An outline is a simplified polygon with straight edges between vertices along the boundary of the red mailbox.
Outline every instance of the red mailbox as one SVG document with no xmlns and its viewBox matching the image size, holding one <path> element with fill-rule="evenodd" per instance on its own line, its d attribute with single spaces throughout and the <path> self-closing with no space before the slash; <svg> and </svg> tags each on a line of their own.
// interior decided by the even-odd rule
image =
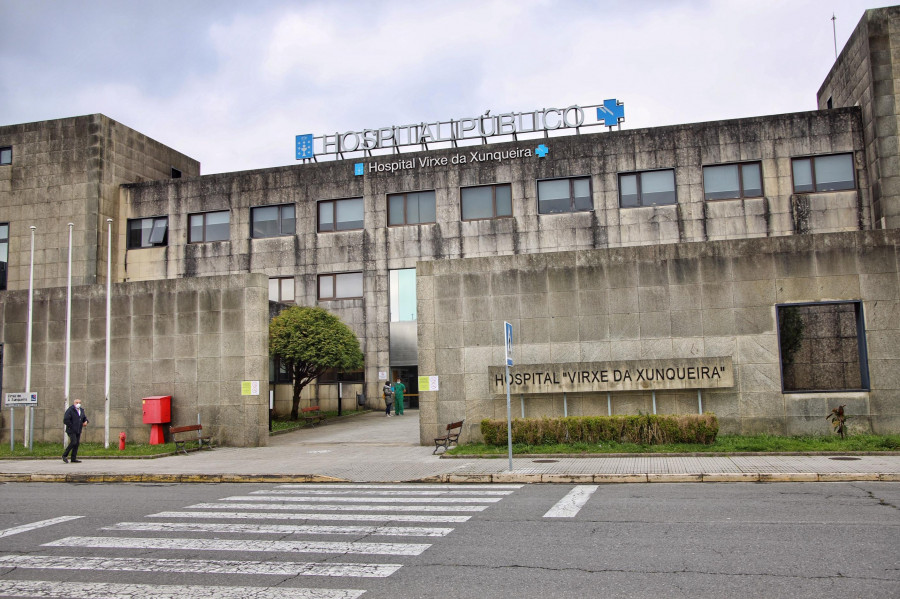
<svg viewBox="0 0 900 599">
<path fill-rule="evenodd" d="M 149 444 L 165 444 L 162 424 L 171 422 L 171 396 L 154 396 L 142 398 L 143 414 L 143 423 L 148 424 L 152 424 Z"/>
</svg>

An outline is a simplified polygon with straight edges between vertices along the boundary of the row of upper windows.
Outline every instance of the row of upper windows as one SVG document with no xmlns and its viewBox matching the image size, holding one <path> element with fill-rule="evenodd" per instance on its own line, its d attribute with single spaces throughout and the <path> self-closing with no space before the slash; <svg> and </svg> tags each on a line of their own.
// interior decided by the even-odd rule
<svg viewBox="0 0 900 599">
<path fill-rule="evenodd" d="M 792 159 L 793 188 L 795 193 L 823 192 L 855 189 L 855 179 L 852 153 Z M 712 200 L 763 197 L 761 161 L 703 166 L 704 200 Z M 618 174 L 619 206 L 624 208 L 677 204 L 675 173 L 673 168 Z M 556 214 L 594 210 L 590 176 L 542 180 L 537 181 L 538 214 Z M 509 183 L 460 188 L 460 206 L 462 221 L 512 217 L 511 185 Z M 392 226 L 435 223 L 436 219 L 435 190 L 387 195 L 387 225 Z M 317 232 L 357 230 L 364 228 L 364 200 L 359 197 L 319 201 L 317 205 Z M 296 207 L 292 204 L 251 207 L 251 239 L 292 235 L 296 234 Z M 189 243 L 229 240 L 229 211 L 189 214 Z M 167 243 L 166 216 L 129 220 L 128 248 L 163 246 Z"/>
</svg>

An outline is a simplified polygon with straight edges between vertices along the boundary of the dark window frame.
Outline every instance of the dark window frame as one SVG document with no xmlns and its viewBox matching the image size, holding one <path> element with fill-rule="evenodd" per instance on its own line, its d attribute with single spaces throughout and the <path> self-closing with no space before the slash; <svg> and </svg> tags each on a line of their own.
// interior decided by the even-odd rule
<svg viewBox="0 0 900 599">
<path fill-rule="evenodd" d="M 270 384 L 289 384 L 293 383 L 292 373 L 288 369 L 286 364 L 277 356 L 271 357 L 269 379 Z"/>
<path fill-rule="evenodd" d="M 468 186 L 460 188 L 460 220 L 466 222 L 485 220 L 490 220 L 513 217 L 513 206 L 511 190 L 511 183 L 496 183 L 494 184 Z M 465 218 L 464 213 L 463 194 L 465 190 L 485 189 L 483 188 L 491 188 L 492 216 L 472 218 Z M 497 215 L 497 189 L 501 187 L 508 187 L 510 192 L 510 214 L 506 215 Z"/>
<path fill-rule="evenodd" d="M 649 169 L 638 171 L 620 172 L 617 177 L 618 189 L 618 203 L 620 209 L 626 209 L 652 207 L 671 206 L 678 206 L 678 201 L 676 168 L 660 168 L 658 169 Z M 674 196 L 674 201 L 666 203 L 653 203 L 645 204 L 643 200 L 642 185 L 642 176 L 647 173 L 656 173 L 658 172 L 671 172 L 673 185 L 672 192 Z M 621 182 L 623 177 L 629 177 L 632 176 L 636 177 L 636 188 L 638 205 L 634 206 L 622 206 L 622 186 Z"/>
<path fill-rule="evenodd" d="M 568 214 L 588 212 L 594 211 L 592 176 L 588 175 L 580 175 L 582 176 L 562 177 L 553 177 L 536 180 L 536 192 L 538 215 L 545 215 Z M 562 212 L 541 212 L 540 183 L 550 181 L 559 181 L 564 180 L 569 181 L 569 210 Z M 590 208 L 586 209 L 575 209 L 575 203 L 576 197 L 574 191 L 575 181 L 587 180 L 588 184 L 588 197 L 590 200 Z"/>
<path fill-rule="evenodd" d="M 854 152 L 838 152 L 834 153 L 805 156 L 791 157 L 791 164 L 792 193 L 797 194 L 820 193 L 829 193 L 845 191 L 856 191 L 858 184 Z M 851 186 L 838 189 L 819 189 L 820 184 L 816 181 L 816 176 L 815 159 L 820 158 L 836 157 L 839 156 L 849 156 L 852 178 Z M 809 166 L 813 190 L 798 191 L 796 187 L 796 183 L 794 175 L 794 164 L 803 161 L 809 161 Z"/>
<path fill-rule="evenodd" d="M 776 304 L 776 321 L 778 348 L 778 359 L 781 381 L 782 394 L 826 393 L 867 392 L 871 390 L 871 381 L 869 371 L 867 344 L 862 300 L 835 300 L 833 301 L 804 302 Z M 859 362 L 861 387 L 857 388 L 833 389 L 785 389 L 785 366 L 783 352 L 785 340 L 782 339 L 782 322 L 781 313 L 783 309 L 792 308 L 825 305 L 852 305 L 855 311 L 857 352 Z"/>
<path fill-rule="evenodd" d="M 12 164 L 13 154 L 13 146 L 0 146 L 0 166 L 7 166 Z M 2 158 L 3 152 L 8 150 L 8 154 L 9 158 L 7 161 L 3 161 Z"/>
<path fill-rule="evenodd" d="M 328 368 L 317 378 L 317 384 L 336 384 L 344 382 L 351 383 L 361 383 L 365 382 L 365 373 L 364 368 L 348 371 L 332 368 Z"/>
<path fill-rule="evenodd" d="M 744 161 L 703 165 L 702 170 L 704 201 L 715 201 L 739 199 L 759 198 L 765 197 L 763 176 L 762 171 L 762 161 Z M 711 168 L 728 167 L 736 165 L 738 174 L 738 196 L 726 198 L 709 198 L 706 189 L 706 169 Z M 757 195 L 750 195 L 745 191 L 743 166 L 753 164 L 757 165 L 760 173 L 760 193 Z M 677 185 L 676 187 L 676 199 L 677 197 Z"/>
<path fill-rule="evenodd" d="M 316 217 L 317 233 L 337 233 L 349 231 L 357 231 L 365 229 L 365 202 L 363 196 L 351 197 L 327 200 L 321 200 L 316 203 Z M 338 228 L 337 207 L 340 202 L 351 201 L 356 201 L 358 200 L 362 202 L 363 212 L 362 226 L 353 228 Z M 321 206 L 326 204 L 331 204 L 332 224 L 333 229 L 323 229 L 320 218 L 321 212 Z"/>
<path fill-rule="evenodd" d="M 127 220 L 127 241 L 126 245 L 128 250 L 139 249 L 146 249 L 156 247 L 166 247 L 168 244 L 168 216 L 154 216 L 156 217 L 135 218 Z M 141 223 L 145 221 L 152 221 L 150 237 L 148 241 L 149 245 L 144 245 L 143 242 L 139 245 L 135 245 L 132 238 L 133 230 L 132 224 Z M 165 223 L 165 232 L 162 239 L 158 242 L 153 242 L 157 224 L 162 221 Z"/>
<path fill-rule="evenodd" d="M 230 241 L 230 210 L 219 210 L 217 211 L 210 211 L 188 214 L 188 244 L 203 243 L 208 243 L 220 241 Z M 229 236 L 224 239 L 207 240 L 207 216 L 211 214 L 223 214 L 223 213 L 228 215 L 228 222 Z M 192 239 L 192 230 L 191 219 L 195 216 L 203 216 L 203 223 L 202 227 L 203 231 L 203 239 L 198 240 Z"/>
<path fill-rule="evenodd" d="M 417 225 L 436 224 L 436 191 L 432 189 L 426 189 L 424 190 L 412 191 L 387 194 L 386 198 L 387 204 L 387 225 L 390 227 L 397 227 Z M 434 203 L 435 220 L 429 221 L 425 221 L 409 222 L 408 213 L 408 207 L 409 195 L 416 194 L 428 193 L 431 192 Z M 390 208 L 391 198 L 403 197 L 403 223 L 390 223 Z"/>
<path fill-rule="evenodd" d="M 326 273 L 318 274 L 316 280 L 316 290 L 317 300 L 322 301 L 351 300 L 360 299 L 364 298 L 365 286 L 365 277 L 363 271 L 347 271 Z M 328 297 L 321 295 L 321 280 L 325 277 L 332 277 L 332 292 L 336 294 L 337 284 L 337 277 L 343 275 L 353 275 L 356 274 L 361 275 L 361 293 L 357 296 L 339 296 L 335 295 Z"/>
<path fill-rule="evenodd" d="M 263 205 L 250 207 L 250 239 L 266 239 L 278 237 L 283 237 L 296 235 L 296 204 L 290 203 L 285 204 Z M 254 214 L 257 209 L 273 208 L 272 207 L 278 208 L 278 215 L 276 220 L 279 233 L 272 235 L 262 235 L 258 236 L 254 235 Z M 290 206 L 294 211 L 293 219 L 285 219 L 283 215 L 283 209 Z M 293 220 L 294 224 L 293 231 L 284 233 L 284 223 L 288 220 Z"/>
</svg>

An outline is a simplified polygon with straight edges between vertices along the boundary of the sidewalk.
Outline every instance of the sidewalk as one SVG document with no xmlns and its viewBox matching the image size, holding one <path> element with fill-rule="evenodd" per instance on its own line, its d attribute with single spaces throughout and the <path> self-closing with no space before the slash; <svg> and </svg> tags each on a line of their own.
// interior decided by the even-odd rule
<svg viewBox="0 0 900 599">
<path fill-rule="evenodd" d="M 224 448 L 154 459 L 85 459 L 79 464 L 65 464 L 60 460 L 0 460 L 0 482 L 428 482 L 615 483 L 638 482 L 782 482 L 883 481 L 900 482 L 900 455 L 836 455 L 816 456 L 776 455 L 716 457 L 651 457 L 639 455 L 623 457 L 542 457 L 514 458 L 512 472 L 508 468 L 508 459 L 463 458 L 449 459 L 432 455 L 433 447 L 419 446 L 418 411 L 408 410 L 405 416 L 386 418 L 383 413 L 375 412 L 270 438 L 268 448 Z"/>
</svg>

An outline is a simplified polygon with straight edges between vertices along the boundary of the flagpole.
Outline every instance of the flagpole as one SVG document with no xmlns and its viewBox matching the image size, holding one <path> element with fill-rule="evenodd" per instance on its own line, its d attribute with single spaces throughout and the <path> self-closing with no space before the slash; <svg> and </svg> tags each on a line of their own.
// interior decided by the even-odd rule
<svg viewBox="0 0 900 599">
<path fill-rule="evenodd" d="M 25 392 L 26 397 L 30 391 L 32 352 L 33 310 L 34 256 L 34 245 L 36 226 L 30 226 L 31 234 L 31 240 L 29 282 L 28 306 L 26 352 L 26 371 Z M 25 413 L 24 429 L 23 433 L 24 439 L 24 443 L 30 451 L 33 447 L 32 438 L 34 413 L 33 412 L 33 407 L 29 406 Z"/>
<path fill-rule="evenodd" d="M 71 359 L 71 290 L 72 268 L 72 249 L 73 223 L 68 223 L 68 262 L 67 285 L 66 320 L 65 364 L 65 376 L 64 385 L 65 405 L 64 410 L 67 410 L 69 406 Z M 66 444 L 67 438 L 64 426 L 63 429 L 63 443 Z"/>
<path fill-rule="evenodd" d="M 113 220 L 108 217 L 107 222 L 108 226 L 107 279 L 106 306 L 106 337 L 105 360 L 105 411 L 104 444 L 105 448 L 109 449 L 109 429 L 110 407 L 110 365 L 111 315 L 111 228 Z"/>
</svg>

